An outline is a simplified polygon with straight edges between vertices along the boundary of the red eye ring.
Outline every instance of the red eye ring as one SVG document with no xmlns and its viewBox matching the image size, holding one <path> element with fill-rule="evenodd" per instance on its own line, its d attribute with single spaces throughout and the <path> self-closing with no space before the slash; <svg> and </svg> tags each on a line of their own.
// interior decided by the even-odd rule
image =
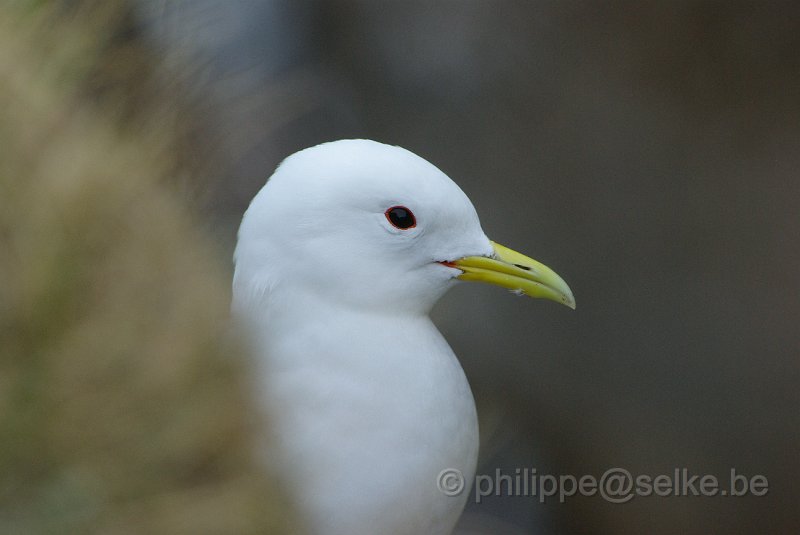
<svg viewBox="0 0 800 535">
<path fill-rule="evenodd" d="M 391 225 L 400 230 L 408 230 L 416 226 L 416 219 L 412 211 L 406 207 L 401 205 L 389 207 L 385 212 L 385 216 Z"/>
</svg>

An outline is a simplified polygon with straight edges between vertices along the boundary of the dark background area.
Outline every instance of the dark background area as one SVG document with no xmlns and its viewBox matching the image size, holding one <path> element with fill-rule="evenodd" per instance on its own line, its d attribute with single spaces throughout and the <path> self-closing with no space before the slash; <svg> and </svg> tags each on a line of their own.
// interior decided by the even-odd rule
<svg viewBox="0 0 800 535">
<path fill-rule="evenodd" d="M 571 286 L 577 299 L 577 311 L 512 296 L 495 288 L 464 284 L 446 296 L 433 312 L 436 321 L 461 359 L 476 396 L 483 431 L 479 475 L 536 468 L 539 474 L 601 475 L 610 467 L 653 476 L 685 468 L 692 474 L 713 474 L 726 489 L 730 471 L 769 479 L 766 497 L 639 496 L 624 504 L 612 504 L 597 496 L 540 502 L 534 497 L 492 497 L 468 506 L 457 533 L 616 534 L 794 533 L 800 531 L 800 507 L 796 489 L 800 474 L 800 352 L 798 290 L 800 217 L 800 5 L 796 2 L 661 2 L 326 1 L 242 2 L 130 0 L 130 19 L 116 37 L 142 42 L 148 54 L 141 61 L 173 98 L 181 137 L 177 152 L 184 174 L 178 182 L 188 204 L 196 205 L 227 266 L 242 212 L 277 164 L 296 150 L 334 139 L 362 137 L 402 146 L 431 161 L 457 182 L 473 201 L 489 237 L 553 266 Z"/>
<path fill-rule="evenodd" d="M 304 147 L 339 138 L 365 137 L 405 147 L 432 161 L 456 181 L 474 201 L 488 236 L 553 265 L 573 287 L 578 303 L 577 312 L 512 297 L 489 287 L 459 287 L 435 309 L 435 318 L 462 360 L 477 398 L 485 438 L 478 473 L 536 467 L 540 473 L 600 476 L 607 468 L 622 467 L 634 474 L 672 474 L 675 468 L 716 475 L 725 487 L 730 469 L 770 479 L 766 497 L 639 497 L 624 505 L 606 503 L 598 496 L 541 504 L 534 498 L 496 498 L 468 507 L 463 529 L 501 519 L 508 530 L 529 533 L 790 533 L 800 528 L 797 498 L 800 382 L 798 324 L 800 116 L 800 10 L 795 2 L 474 2 L 357 2 L 183 3 L 159 9 L 143 1 L 142 20 L 166 55 L 178 54 L 203 68 L 188 77 L 195 98 L 206 107 L 195 156 L 213 160 L 222 172 L 208 187 L 208 205 L 221 240 L 232 248 L 235 228 L 248 201 L 283 157 Z"/>
<path fill-rule="evenodd" d="M 299 2 L 219 5 L 195 1 L 161 11 L 142 9 L 143 20 L 167 54 L 179 50 L 204 66 L 192 85 L 210 111 L 202 126 L 222 172 L 209 187 L 209 206 L 222 241 L 232 247 L 235 228 L 248 201 L 283 157 L 303 147 L 338 138 L 365 137 L 405 147 L 432 161 L 456 181 L 474 201 L 488 236 L 554 266 L 574 288 L 578 311 L 517 299 L 491 288 L 459 287 L 439 304 L 434 316 L 463 362 L 477 398 L 485 442 L 478 473 L 535 466 L 542 473 L 600 476 L 607 468 L 622 467 L 634 474 L 672 474 L 675 467 L 717 476 L 725 488 L 730 470 L 769 478 L 767 497 L 639 497 L 624 505 L 606 503 L 597 495 L 542 505 L 534 498 L 494 498 L 468 508 L 464 529 L 502 518 L 508 530 L 529 533 L 790 533 L 800 528 L 797 499 L 800 381 L 798 325 L 800 114 L 800 10 L 796 2 L 474 2 Z"/>
</svg>

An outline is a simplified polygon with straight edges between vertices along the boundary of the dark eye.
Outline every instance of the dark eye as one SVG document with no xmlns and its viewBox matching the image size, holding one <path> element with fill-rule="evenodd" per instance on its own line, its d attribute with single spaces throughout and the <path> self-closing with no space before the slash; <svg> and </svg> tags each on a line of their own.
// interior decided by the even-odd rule
<svg viewBox="0 0 800 535">
<path fill-rule="evenodd" d="M 388 221 L 395 227 L 402 230 L 406 230 L 416 226 L 416 221 L 412 212 L 407 208 L 403 206 L 395 206 L 386 210 L 385 215 Z"/>
</svg>

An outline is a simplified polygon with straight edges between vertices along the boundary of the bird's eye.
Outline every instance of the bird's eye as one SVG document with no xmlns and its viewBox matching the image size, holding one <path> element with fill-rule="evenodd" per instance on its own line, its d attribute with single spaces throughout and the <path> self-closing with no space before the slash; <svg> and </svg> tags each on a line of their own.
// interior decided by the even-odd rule
<svg viewBox="0 0 800 535">
<path fill-rule="evenodd" d="M 385 215 L 388 221 L 395 227 L 402 230 L 406 230 L 416 226 L 416 219 L 412 212 L 407 208 L 403 206 L 394 206 L 386 210 Z"/>
</svg>

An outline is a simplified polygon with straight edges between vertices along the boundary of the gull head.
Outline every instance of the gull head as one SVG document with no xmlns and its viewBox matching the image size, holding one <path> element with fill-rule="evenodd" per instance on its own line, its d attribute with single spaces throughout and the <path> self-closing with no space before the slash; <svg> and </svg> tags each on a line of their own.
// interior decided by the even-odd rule
<svg viewBox="0 0 800 535">
<path fill-rule="evenodd" d="M 367 140 L 340 140 L 305 149 L 285 159 L 251 203 L 242 220 L 235 254 L 234 303 L 257 303 L 269 296 L 289 296 L 376 312 L 395 313 L 426 313 L 446 290 L 460 279 L 491 283 L 535 297 L 551 299 L 575 308 L 572 293 L 562 279 L 546 266 L 489 240 L 483 231 L 475 208 L 461 189 L 437 167 L 405 149 Z"/>
</svg>

